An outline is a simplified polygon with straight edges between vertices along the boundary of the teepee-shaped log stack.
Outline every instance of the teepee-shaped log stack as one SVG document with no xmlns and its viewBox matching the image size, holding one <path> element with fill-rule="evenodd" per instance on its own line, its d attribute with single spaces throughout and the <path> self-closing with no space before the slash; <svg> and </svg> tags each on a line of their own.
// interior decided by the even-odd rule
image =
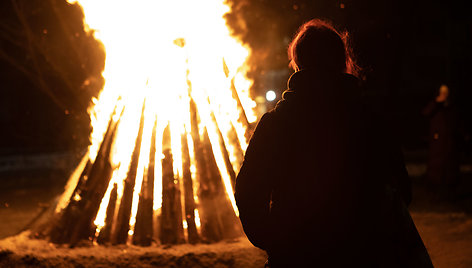
<svg viewBox="0 0 472 268">
<path fill-rule="evenodd" d="M 157 117 L 153 118 L 155 124 L 152 130 L 149 153 L 149 161 L 142 177 L 140 191 L 134 223 L 129 224 L 132 216 L 133 196 L 136 186 L 143 136 L 145 116 L 145 104 L 143 104 L 138 130 L 126 178 L 123 182 L 121 195 L 118 183 L 110 183 L 114 168 L 111 159 L 116 134 L 124 109 L 118 114 L 117 107 L 109 119 L 109 124 L 94 161 L 87 159 L 80 172 L 74 172 L 79 175 L 74 191 L 69 191 L 68 204 L 62 209 L 58 210 L 51 223 L 41 232 L 54 243 L 75 245 L 84 241 L 94 241 L 100 244 L 121 244 L 132 243 L 136 245 L 149 246 L 153 243 L 171 244 L 209 242 L 215 242 L 225 239 L 232 239 L 242 235 L 242 229 L 230 199 L 222 178 L 221 172 L 228 172 L 233 188 L 236 173 L 230 159 L 226 144 L 214 114 L 209 115 L 217 133 L 219 148 L 218 153 L 211 143 L 207 127 L 199 125 L 200 118 L 196 103 L 190 98 L 189 104 L 190 130 L 180 135 L 181 152 L 172 152 L 171 127 L 167 124 L 161 135 L 157 135 Z M 238 161 L 242 162 L 243 152 L 233 124 L 227 135 Z M 103 226 L 98 229 L 94 221 L 105 196 L 107 200 L 106 214 Z M 181 155 L 181 174 L 175 174 L 173 155 Z M 222 155 L 226 170 L 221 171 L 215 159 L 215 152 Z M 161 183 L 162 200 L 155 200 L 155 183 Z M 155 177 L 154 169 L 157 164 L 162 166 L 161 178 Z M 155 210 L 155 202 L 161 202 L 159 209 Z M 111 187 L 110 195 L 105 195 L 107 187 Z M 162 148 L 161 152 L 156 152 L 157 148 Z M 192 163 L 195 169 L 192 173 Z M 192 148 L 188 149 L 191 141 Z"/>
</svg>

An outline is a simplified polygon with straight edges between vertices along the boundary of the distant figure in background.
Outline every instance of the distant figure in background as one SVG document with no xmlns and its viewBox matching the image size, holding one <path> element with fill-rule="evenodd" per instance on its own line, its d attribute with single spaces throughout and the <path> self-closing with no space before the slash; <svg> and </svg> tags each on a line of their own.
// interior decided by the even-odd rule
<svg viewBox="0 0 472 268">
<path fill-rule="evenodd" d="M 458 184 L 459 178 L 459 150 L 458 145 L 460 138 L 460 130 L 457 112 L 451 99 L 449 87 L 444 84 L 440 86 L 438 95 L 423 109 L 423 114 L 430 119 L 429 148 L 429 154 L 427 176 L 428 180 L 437 186 L 446 188 L 442 190 L 451 191 Z"/>
<path fill-rule="evenodd" d="M 263 115 L 258 124 L 248 146 L 242 167 L 237 177 L 235 196 L 244 230 L 251 243 L 269 253 L 268 267 L 432 267 L 430 259 L 406 207 L 411 202 L 411 189 L 410 180 L 406 171 L 400 146 L 389 136 L 390 132 L 382 119 L 374 114 L 362 98 L 356 71 L 346 39 L 347 33 L 341 34 L 328 22 L 316 19 L 308 22 L 302 26 L 289 47 L 289 56 L 295 72 L 290 78 L 282 99 L 273 110 Z"/>
</svg>

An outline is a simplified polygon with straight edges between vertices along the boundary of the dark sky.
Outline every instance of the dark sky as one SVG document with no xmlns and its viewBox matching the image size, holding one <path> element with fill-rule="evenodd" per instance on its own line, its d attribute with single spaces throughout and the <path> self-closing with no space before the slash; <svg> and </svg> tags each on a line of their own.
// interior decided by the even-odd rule
<svg viewBox="0 0 472 268">
<path fill-rule="evenodd" d="M 0 1 L 0 78 L 1 82 L 0 101 L 0 124 L 2 128 L 0 135 L 0 155 L 71 150 L 87 147 L 90 128 L 90 120 L 87 111 L 92 97 L 97 95 L 103 84 L 102 72 L 104 65 L 105 54 L 100 43 L 95 40 L 91 34 L 84 31 L 82 10 L 79 6 L 67 4 L 65 0 L 15 0 L 13 1 Z"/>
<path fill-rule="evenodd" d="M 274 89 L 280 93 L 285 89 L 286 81 L 290 73 L 286 51 L 287 46 L 298 27 L 304 22 L 313 18 L 330 19 L 339 29 L 349 31 L 354 51 L 366 77 L 366 90 L 369 96 L 396 119 L 403 144 L 410 148 L 424 147 L 427 123 L 420 113 L 421 109 L 443 82 L 448 84 L 454 93 L 457 105 L 470 131 L 472 62 L 472 22 L 468 10 L 461 1 L 351 0 L 340 1 L 328 0 L 307 1 L 267 0 L 230 0 L 233 12 L 226 17 L 234 33 L 251 46 L 253 53 L 250 76 L 255 80 L 253 95 L 263 95 L 267 89 Z M 100 73 L 103 68 L 104 51 L 100 44 L 83 31 L 81 8 L 66 3 L 65 0 L 15 0 L 0 2 L 0 78 L 2 82 L 0 104 L 0 122 L 2 129 L 0 136 L 0 154 L 9 154 L 78 149 L 87 145 L 89 128 L 89 121 L 86 109 L 92 96 L 96 96 L 103 83 Z"/>
<path fill-rule="evenodd" d="M 365 67 L 366 74 L 384 81 L 384 87 L 402 87 L 400 80 L 442 80 L 447 83 L 458 78 L 453 73 L 459 61 L 470 62 L 471 56 L 469 49 L 471 42 L 471 17 L 464 7 L 453 1 L 414 1 L 394 0 L 380 1 L 369 0 L 353 1 L 329 1 L 325 0 L 311 1 L 301 1 L 261 0 L 257 1 L 241 0 L 233 0 L 233 14 L 229 16 L 229 24 L 235 29 L 235 33 L 255 49 L 253 63 L 255 69 L 281 69 L 286 67 L 288 62 L 285 50 L 294 33 L 303 22 L 313 18 L 328 19 L 341 30 L 350 32 L 353 47 L 361 66 Z M 246 27 L 240 27 L 240 20 L 244 21 Z M 388 79 L 392 74 L 396 77 Z"/>
<path fill-rule="evenodd" d="M 472 90 L 471 86 L 472 72 L 472 18 L 462 2 L 456 1 L 421 0 L 417 1 L 394 0 L 378 1 L 373 0 L 317 1 L 267 1 L 233 0 L 235 13 L 229 20 L 237 33 L 255 49 L 255 56 L 252 60 L 253 72 L 252 76 L 256 81 L 254 91 L 259 95 L 263 95 L 266 90 L 274 88 L 280 92 L 285 89 L 287 79 L 291 72 L 287 67 L 286 48 L 295 31 L 304 22 L 313 18 L 329 19 L 339 30 L 347 30 L 350 34 L 351 42 L 359 64 L 363 67 L 366 80 L 366 91 L 373 100 L 395 119 L 402 143 L 408 147 L 416 148 L 425 146 L 428 124 L 420 112 L 424 105 L 432 98 L 441 84 L 446 84 L 451 88 L 461 115 L 470 132 Z M 237 27 L 237 18 L 246 20 L 246 28 Z"/>
</svg>

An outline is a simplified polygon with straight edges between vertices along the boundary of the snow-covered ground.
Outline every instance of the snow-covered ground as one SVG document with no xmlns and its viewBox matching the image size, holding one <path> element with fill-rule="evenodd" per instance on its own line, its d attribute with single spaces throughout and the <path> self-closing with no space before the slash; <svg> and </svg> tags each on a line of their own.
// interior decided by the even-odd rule
<svg viewBox="0 0 472 268">
<path fill-rule="evenodd" d="M 456 213 L 452 212 L 448 213 L 432 212 L 414 212 L 412 216 L 416 225 L 432 259 L 434 267 L 439 268 L 468 268 L 472 267 L 472 216 L 464 213 Z"/>
<path fill-rule="evenodd" d="M 248 240 L 243 237 L 239 240 L 223 242 L 212 244 L 201 244 L 193 245 L 187 244 L 171 246 L 153 246 L 149 247 L 127 246 L 99 246 L 71 248 L 64 246 L 57 246 L 44 240 L 30 239 L 28 231 L 0 241 L 0 267 L 27 267 L 31 266 L 38 267 L 242 267 L 263 267 L 266 257 L 264 252 L 252 246 Z"/>
<path fill-rule="evenodd" d="M 251 245 L 247 239 L 243 238 L 238 240 L 209 244 L 162 246 L 141 247 L 135 246 L 100 246 L 69 248 L 65 246 L 57 246 L 44 240 L 30 239 L 28 230 L 18 235 L 6 238 L 0 241 L 0 267 L 258 267 L 262 268 L 266 258 L 265 253 Z M 472 216 L 465 213 L 416 212 L 412 215 L 432 259 L 434 266 L 438 268 L 465 268 L 472 267 Z"/>
<path fill-rule="evenodd" d="M 38 220 L 44 222 L 48 215 L 49 207 L 54 204 L 58 195 L 62 193 L 67 177 L 67 170 L 57 170 L 38 171 L 33 170 L 9 173 L 0 173 L 0 246 L 0 268 L 7 267 L 242 267 L 263 267 L 267 257 L 264 251 L 256 248 L 244 237 L 236 240 L 219 242 L 214 244 L 199 244 L 193 245 L 187 244 L 171 246 L 155 245 L 150 247 L 128 246 L 87 246 L 72 248 L 52 244 L 45 240 L 31 239 L 29 230 L 23 231 L 36 222 L 39 214 L 44 215 Z"/>
<path fill-rule="evenodd" d="M 266 257 L 264 252 L 254 247 L 244 238 L 232 241 L 225 241 L 214 244 L 180 245 L 170 246 L 156 245 L 149 247 L 127 246 L 98 246 L 71 248 L 55 245 L 43 240 L 30 239 L 27 231 L 21 231 L 42 211 L 54 202 L 55 197 L 62 192 L 65 174 L 59 170 L 51 172 L 30 172 L 19 174 L 0 175 L 2 186 L 0 190 L 0 240 L 0 263 L 0 267 L 263 267 Z M 452 200 L 445 200 L 435 194 L 420 177 L 414 179 L 414 201 L 410 208 L 413 218 L 433 261 L 434 266 L 438 268 L 467 268 L 472 266 L 472 174 L 466 174 L 458 195 Z M 423 172 L 421 167 L 412 167 L 419 170 Z"/>
</svg>

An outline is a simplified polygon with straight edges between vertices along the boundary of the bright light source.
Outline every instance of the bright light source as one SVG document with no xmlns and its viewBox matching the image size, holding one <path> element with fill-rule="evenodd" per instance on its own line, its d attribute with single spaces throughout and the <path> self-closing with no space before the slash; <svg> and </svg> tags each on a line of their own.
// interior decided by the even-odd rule
<svg viewBox="0 0 472 268">
<path fill-rule="evenodd" d="M 270 90 L 266 92 L 266 97 L 267 101 L 272 101 L 276 99 L 276 93 L 272 90 Z"/>
</svg>

